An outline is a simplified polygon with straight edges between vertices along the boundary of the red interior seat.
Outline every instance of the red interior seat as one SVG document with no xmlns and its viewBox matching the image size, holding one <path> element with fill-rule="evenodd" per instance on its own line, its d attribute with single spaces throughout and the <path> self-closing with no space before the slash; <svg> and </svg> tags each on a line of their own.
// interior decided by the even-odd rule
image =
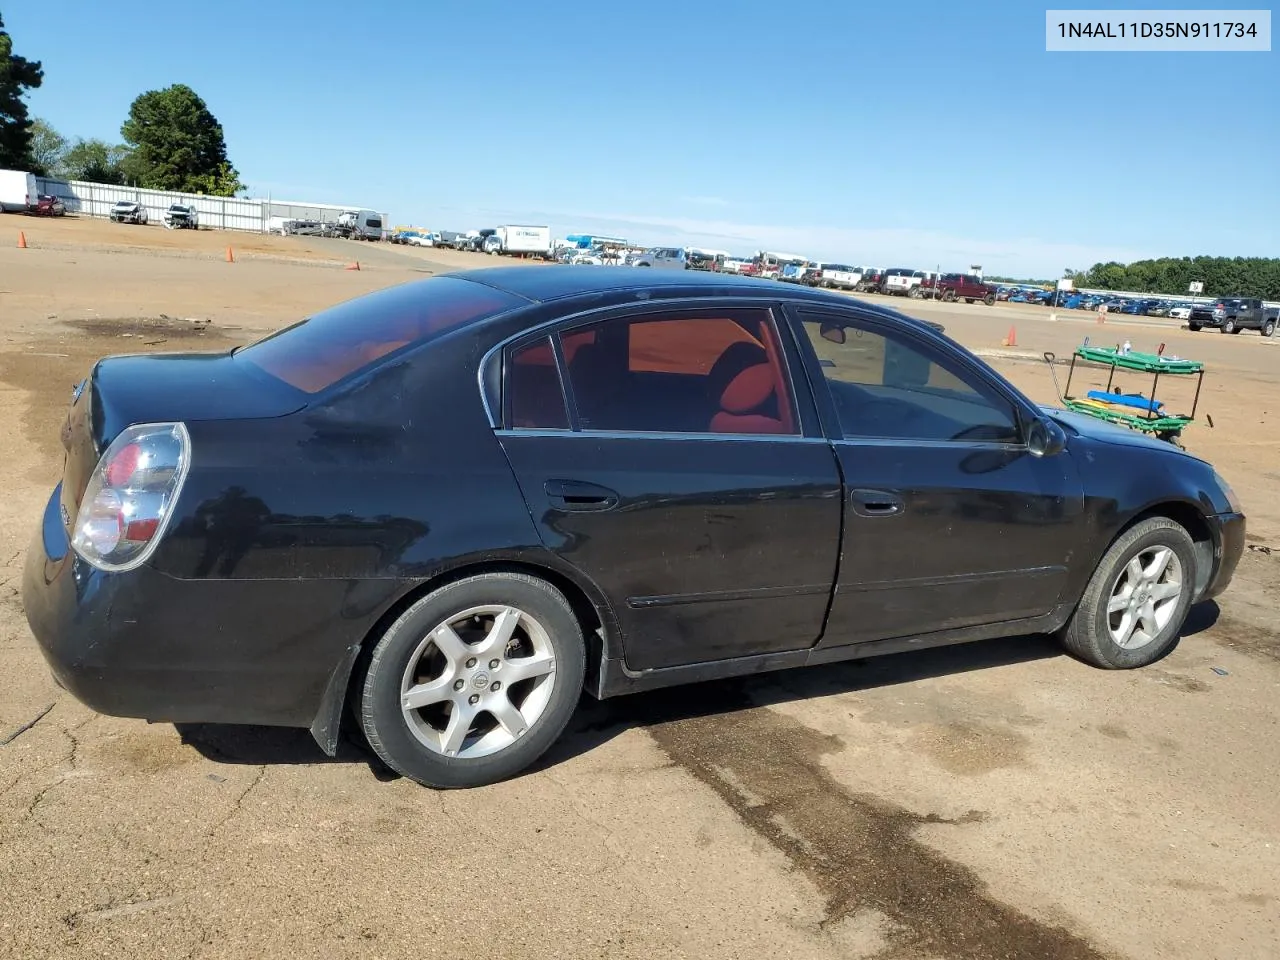
<svg viewBox="0 0 1280 960">
<path fill-rule="evenodd" d="M 723 390 L 719 399 L 721 410 L 712 418 L 709 428 L 712 433 L 780 434 L 791 432 L 781 419 L 763 414 L 759 411 L 774 398 L 776 391 L 776 378 L 771 364 L 765 362 L 750 366 L 738 373 Z"/>
</svg>

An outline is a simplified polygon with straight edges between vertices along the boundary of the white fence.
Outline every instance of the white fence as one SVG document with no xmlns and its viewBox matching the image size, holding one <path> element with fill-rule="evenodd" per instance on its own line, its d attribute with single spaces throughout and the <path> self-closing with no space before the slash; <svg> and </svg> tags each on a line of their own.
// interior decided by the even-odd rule
<svg viewBox="0 0 1280 960">
<path fill-rule="evenodd" d="M 335 205 L 262 199 L 208 197 L 204 195 L 107 185 L 91 182 L 36 178 L 39 193 L 54 195 L 61 199 L 69 212 L 95 217 L 108 217 L 113 204 L 123 200 L 142 204 L 146 208 L 150 222 L 161 223 L 169 206 L 175 203 L 195 206 L 201 228 L 267 233 L 279 219 L 310 219 L 334 222 L 342 210 L 361 209 L 357 206 L 342 207 Z M 383 224 L 390 222 L 384 213 Z"/>
</svg>

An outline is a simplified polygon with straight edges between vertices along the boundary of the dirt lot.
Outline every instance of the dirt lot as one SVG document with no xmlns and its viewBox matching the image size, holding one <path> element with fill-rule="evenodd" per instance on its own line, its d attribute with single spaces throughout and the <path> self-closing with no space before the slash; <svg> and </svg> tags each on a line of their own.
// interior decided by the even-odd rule
<svg viewBox="0 0 1280 960">
<path fill-rule="evenodd" d="M 747 957 L 996 960 L 1271 958 L 1280 955 L 1279 639 L 1273 623 L 1280 559 L 1280 512 L 1269 492 L 1280 479 L 1280 351 L 1255 335 L 1190 334 L 1160 321 L 1106 323 L 1026 307 L 909 304 L 971 348 L 995 351 L 1014 324 L 1018 346 L 992 361 L 1039 400 L 1054 398 L 1047 367 L 1027 360 L 1046 348 L 1066 356 L 1084 335 L 1202 358 L 1212 364 L 1200 407 L 1212 417 L 1185 438 L 1235 484 L 1251 515 L 1251 547 L 1231 592 L 1199 611 L 1175 653 L 1149 670 L 1105 674 L 1063 657 L 1047 639 L 1022 638 L 586 704 L 563 741 L 534 773 L 494 788 L 439 794 L 396 779 L 353 745 L 331 762 L 299 731 L 148 724 L 94 715 L 54 687 L 29 635 L 17 595 L 23 551 L 59 469 L 57 431 L 72 386 L 100 354 L 158 349 L 222 349 L 336 300 L 461 264 L 492 265 L 486 257 L 351 243 L 2 218 L 0 231 L 0 479 L 0 659 L 8 678 L 0 707 L 0 741 L 40 718 L 0 750 L 0 957 L 24 958 L 421 957 Z"/>
</svg>

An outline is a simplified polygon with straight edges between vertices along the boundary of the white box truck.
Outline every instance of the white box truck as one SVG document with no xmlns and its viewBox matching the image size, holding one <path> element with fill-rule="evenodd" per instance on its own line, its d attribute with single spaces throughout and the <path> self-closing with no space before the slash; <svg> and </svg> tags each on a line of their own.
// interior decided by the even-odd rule
<svg viewBox="0 0 1280 960">
<path fill-rule="evenodd" d="M 24 212 L 37 203 L 38 191 L 35 176 L 28 172 L 9 170 L 0 170 L 0 209 L 4 212 Z"/>
<path fill-rule="evenodd" d="M 524 254 L 532 254 L 549 258 L 552 254 L 552 240 L 549 226 L 521 225 L 505 225 L 497 228 L 496 233 L 500 243 L 499 252 L 505 255 Z"/>
</svg>

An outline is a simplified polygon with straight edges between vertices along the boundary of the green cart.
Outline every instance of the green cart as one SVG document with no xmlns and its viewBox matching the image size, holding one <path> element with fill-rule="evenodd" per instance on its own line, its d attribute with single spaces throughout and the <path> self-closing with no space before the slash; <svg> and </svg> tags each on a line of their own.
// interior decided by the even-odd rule
<svg viewBox="0 0 1280 960">
<path fill-rule="evenodd" d="M 1151 434 L 1160 439 L 1176 444 L 1184 428 L 1194 421 L 1204 374 L 1204 366 L 1201 362 L 1141 352 L 1123 352 L 1117 348 L 1089 346 L 1085 344 L 1075 350 L 1072 356 L 1065 391 L 1059 391 L 1063 404 L 1070 410 Z M 1125 398 L 1134 404 L 1133 412 L 1116 408 L 1124 404 L 1103 401 L 1091 396 L 1078 397 L 1071 394 L 1071 385 L 1078 361 L 1097 367 L 1109 367 L 1108 383 L 1102 394 Z M 1156 394 L 1161 378 L 1170 376 L 1197 376 L 1195 394 L 1190 413 L 1177 415 L 1164 412 Z M 1153 375 L 1150 395 L 1132 394 L 1114 394 L 1112 388 L 1117 372 L 1122 370 Z M 1044 353 L 1045 359 L 1049 364 L 1057 387 L 1057 377 L 1052 365 L 1055 358 L 1052 353 Z"/>
</svg>

